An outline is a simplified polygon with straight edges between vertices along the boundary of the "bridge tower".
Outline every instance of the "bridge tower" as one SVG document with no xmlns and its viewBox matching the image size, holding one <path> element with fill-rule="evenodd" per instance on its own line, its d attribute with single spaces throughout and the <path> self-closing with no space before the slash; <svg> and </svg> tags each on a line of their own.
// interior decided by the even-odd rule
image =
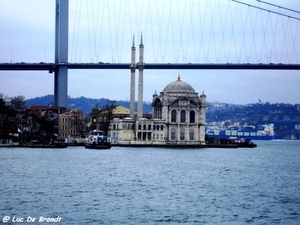
<svg viewBox="0 0 300 225">
<path fill-rule="evenodd" d="M 56 0 L 55 15 L 55 64 L 59 66 L 57 66 L 54 72 L 54 105 L 57 107 L 68 107 L 67 99 L 68 101 L 68 65 L 67 67 L 68 61 L 68 22 L 69 0 Z"/>
</svg>

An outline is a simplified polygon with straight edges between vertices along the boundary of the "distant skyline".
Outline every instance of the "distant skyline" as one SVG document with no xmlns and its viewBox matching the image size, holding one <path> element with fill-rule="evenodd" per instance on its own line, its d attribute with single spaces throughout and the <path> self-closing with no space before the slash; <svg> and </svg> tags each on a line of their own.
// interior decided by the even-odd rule
<svg viewBox="0 0 300 225">
<path fill-rule="evenodd" d="M 217 0 L 194 0 L 182 1 L 178 0 L 146 1 L 127 0 L 119 2 L 115 0 L 89 1 L 74 0 L 69 2 L 70 7 L 69 18 L 69 62 L 79 63 L 86 62 L 130 63 L 130 51 L 134 34 L 137 50 L 142 33 L 145 50 L 145 63 L 300 63 L 300 14 L 270 6 L 254 0 L 243 0 L 242 2 L 299 18 L 293 19 L 266 12 L 231 1 Z M 218 70 L 146 70 L 144 72 L 144 101 L 150 102 L 155 91 L 159 93 L 180 74 L 182 80 L 188 83 L 200 94 L 204 91 L 209 102 L 222 102 L 239 104 L 256 103 L 260 98 L 262 102 L 300 104 L 300 71 Z M 28 0 L 14 0 L 6 1 L 0 0 L 0 63 L 21 62 L 54 62 L 55 0 L 50 1 Z M 68 70 L 68 95 L 72 97 L 107 98 L 114 100 L 129 100 L 130 70 Z M 54 93 L 54 74 L 37 71 L 0 71 L 0 93 L 11 97 L 21 95 L 28 99 Z M 271 3 L 295 10 L 300 12 L 300 6 L 297 0 L 286 1 L 272 0 Z M 136 72 L 136 82 L 138 82 L 138 72 Z"/>
</svg>

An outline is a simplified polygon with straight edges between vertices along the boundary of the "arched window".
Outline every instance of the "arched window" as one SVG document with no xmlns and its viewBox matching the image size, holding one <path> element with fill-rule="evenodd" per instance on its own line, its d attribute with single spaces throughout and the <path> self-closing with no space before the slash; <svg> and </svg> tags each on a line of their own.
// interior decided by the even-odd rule
<svg viewBox="0 0 300 225">
<path fill-rule="evenodd" d="M 195 123 L 195 111 L 190 111 L 190 123 Z"/>
<path fill-rule="evenodd" d="M 180 140 L 185 140 L 185 129 L 181 128 L 183 129 L 180 129 Z"/>
<path fill-rule="evenodd" d="M 176 140 L 176 132 L 175 128 L 172 128 L 171 131 L 171 136 L 170 134 L 171 140 Z"/>
<path fill-rule="evenodd" d="M 143 130 L 146 130 L 146 124 L 143 125 Z"/>
<path fill-rule="evenodd" d="M 153 114 L 153 118 L 157 118 L 161 119 L 162 117 L 162 104 L 160 100 L 159 99 L 158 97 L 155 101 L 154 106 L 153 104 L 154 109 Z"/>
<path fill-rule="evenodd" d="M 151 124 L 148 125 L 148 130 L 151 130 Z"/>
<path fill-rule="evenodd" d="M 163 124 L 162 126 L 161 124 L 161 130 L 165 129 L 164 128 Z"/>
<path fill-rule="evenodd" d="M 156 129 L 159 130 L 159 125 L 156 125 Z"/>
<path fill-rule="evenodd" d="M 186 122 L 186 111 L 184 110 L 183 109 L 180 113 L 180 122 Z"/>
<path fill-rule="evenodd" d="M 138 125 L 138 130 L 141 130 L 141 124 Z"/>
<path fill-rule="evenodd" d="M 176 110 L 172 110 L 171 115 L 171 122 L 176 122 L 176 117 L 177 115 Z"/>
<path fill-rule="evenodd" d="M 189 134 L 189 140 L 194 140 L 194 130 L 192 129 L 190 129 Z"/>
<path fill-rule="evenodd" d="M 116 129 L 116 125 L 114 123 L 113 125 L 113 129 L 115 130 Z"/>
</svg>

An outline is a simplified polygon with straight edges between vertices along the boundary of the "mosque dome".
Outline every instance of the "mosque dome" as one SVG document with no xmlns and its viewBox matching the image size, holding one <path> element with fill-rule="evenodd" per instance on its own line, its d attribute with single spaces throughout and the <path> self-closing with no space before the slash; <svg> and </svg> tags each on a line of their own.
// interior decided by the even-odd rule
<svg viewBox="0 0 300 225">
<path fill-rule="evenodd" d="M 195 93 L 195 91 L 193 87 L 187 83 L 183 81 L 180 79 L 180 75 L 178 75 L 178 79 L 177 80 L 170 83 L 164 88 L 163 92 L 171 93 L 178 92 L 191 93 Z"/>
</svg>

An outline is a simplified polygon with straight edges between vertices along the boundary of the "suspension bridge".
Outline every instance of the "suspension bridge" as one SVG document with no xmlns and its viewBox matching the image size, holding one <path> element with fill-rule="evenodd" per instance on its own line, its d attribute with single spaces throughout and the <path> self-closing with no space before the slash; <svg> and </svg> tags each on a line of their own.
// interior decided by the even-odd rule
<svg viewBox="0 0 300 225">
<path fill-rule="evenodd" d="M 124 43 L 131 43 L 132 35 L 141 33 L 146 44 L 144 69 L 177 69 L 248 70 L 300 70 L 300 62 L 299 51 L 300 47 L 299 36 L 300 11 L 263 1 L 209 0 L 203 1 L 195 0 L 183 1 L 144 1 L 130 0 L 118 2 L 112 1 L 86 1 L 79 0 L 73 1 L 71 6 L 67 0 L 56 0 L 55 15 L 55 59 L 53 63 L 42 62 L 36 63 L 12 62 L 12 59 L 0 64 L 0 70 L 44 70 L 55 74 L 55 106 L 67 106 L 67 82 L 69 69 L 130 69 L 128 53 L 129 45 Z M 83 36 L 89 41 L 82 42 Z M 138 69 L 138 63 L 134 66 Z"/>
</svg>

